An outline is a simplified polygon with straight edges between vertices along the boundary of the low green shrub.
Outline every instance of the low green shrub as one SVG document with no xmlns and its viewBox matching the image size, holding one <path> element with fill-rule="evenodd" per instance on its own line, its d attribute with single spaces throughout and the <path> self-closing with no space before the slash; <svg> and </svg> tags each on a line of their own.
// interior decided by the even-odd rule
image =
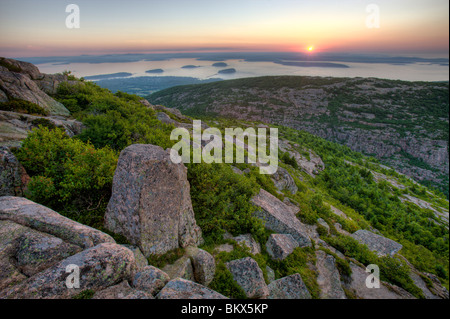
<svg viewBox="0 0 450 319">
<path fill-rule="evenodd" d="M 27 196 L 34 201 L 47 206 L 68 217 L 87 225 L 98 228 L 103 225 L 103 217 L 105 209 L 111 195 L 112 181 L 117 162 L 118 156 L 116 152 L 107 147 L 96 150 L 92 144 L 68 137 L 63 130 L 56 128 L 52 130 L 42 126 L 33 130 L 23 142 L 22 147 L 14 153 L 32 178 L 28 187 Z"/>
<path fill-rule="evenodd" d="M 41 115 L 45 116 L 50 115 L 48 111 L 42 107 L 34 103 L 24 100 L 13 99 L 11 100 L 6 102 L 0 103 L 0 110 L 14 112 L 23 113 L 33 115 Z"/>
<path fill-rule="evenodd" d="M 38 118 L 31 121 L 31 123 L 35 126 L 39 127 L 40 126 L 45 127 L 51 130 L 57 128 L 58 126 L 54 124 L 54 123 L 47 119 L 43 118 Z"/>
</svg>

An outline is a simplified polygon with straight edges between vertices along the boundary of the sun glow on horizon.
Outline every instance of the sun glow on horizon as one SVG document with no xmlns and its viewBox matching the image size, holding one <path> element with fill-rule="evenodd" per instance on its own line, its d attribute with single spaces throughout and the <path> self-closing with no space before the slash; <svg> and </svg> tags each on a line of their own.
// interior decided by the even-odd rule
<svg viewBox="0 0 450 319">
<path fill-rule="evenodd" d="M 310 46 L 306 49 L 310 52 L 313 52 L 315 48 L 313 47 L 315 46 Z"/>
</svg>

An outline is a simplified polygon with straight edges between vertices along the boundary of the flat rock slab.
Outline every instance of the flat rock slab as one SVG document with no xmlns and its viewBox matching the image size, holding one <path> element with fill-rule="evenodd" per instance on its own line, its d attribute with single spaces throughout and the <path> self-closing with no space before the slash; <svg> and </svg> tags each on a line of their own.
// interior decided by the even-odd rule
<svg viewBox="0 0 450 319">
<path fill-rule="evenodd" d="M 129 299 L 155 299 L 152 295 L 146 292 L 136 289 L 132 288 L 127 281 L 123 281 L 123 282 L 117 285 L 109 287 L 101 291 L 95 293 L 92 299 L 117 300 L 124 299 L 122 300 Z"/>
<path fill-rule="evenodd" d="M 135 261 L 133 252 L 126 248 L 120 245 L 108 243 L 104 243 L 94 247 L 90 248 L 63 260 L 54 266 L 47 269 L 11 288 L 0 291 L 0 298 L 17 299 L 68 299 L 87 289 L 91 289 L 95 291 L 99 291 L 119 283 L 125 280 L 130 280 L 132 275 L 135 271 Z M 66 281 L 69 276 L 74 273 L 70 268 L 73 264 L 79 268 L 80 280 L 80 288 L 67 288 Z"/>
<path fill-rule="evenodd" d="M 351 280 L 350 284 L 345 287 L 359 299 L 415 299 L 412 295 L 403 289 L 398 287 L 381 281 L 380 288 L 368 288 L 366 285 L 366 280 L 370 274 L 364 269 L 355 264 L 351 262 L 350 265 L 352 271 Z"/>
<path fill-rule="evenodd" d="M 308 290 L 302 279 L 300 274 L 295 274 L 290 276 L 289 276 L 276 280 L 269 284 L 268 288 L 270 293 L 268 297 L 270 299 L 311 299 L 311 295 Z"/>
<path fill-rule="evenodd" d="M 346 299 L 346 296 L 341 284 L 340 275 L 338 270 L 336 266 L 335 259 L 333 256 L 327 254 L 321 250 L 317 250 L 316 255 L 317 259 L 316 266 L 318 270 L 318 275 L 317 282 L 321 291 L 320 294 L 320 299 Z"/>
<path fill-rule="evenodd" d="M 401 250 L 403 246 L 400 244 L 388 238 L 378 235 L 366 230 L 359 230 L 351 235 L 351 236 L 359 242 L 363 244 L 367 245 L 370 250 L 375 252 L 381 256 L 393 256 Z"/>
<path fill-rule="evenodd" d="M 82 247 L 83 249 L 92 247 L 102 243 L 115 243 L 114 239 L 110 236 L 96 229 L 86 226 L 67 218 L 44 206 L 35 203 L 27 199 L 18 197 L 5 196 L 0 198 L 0 220 L 9 220 L 21 225 L 58 237 L 69 243 Z"/>
<path fill-rule="evenodd" d="M 300 247 L 312 246 L 307 227 L 294 215 L 299 211 L 295 211 L 292 207 L 287 205 L 274 196 L 262 189 L 261 189 L 259 194 L 255 196 L 250 201 L 259 208 L 255 212 L 255 216 L 265 221 L 265 227 L 277 233 L 286 234 L 290 234 L 298 243 Z"/>
<path fill-rule="evenodd" d="M 140 272 L 136 273 L 133 280 L 133 287 L 139 290 L 141 290 L 153 295 L 157 294 L 170 280 L 170 276 L 163 271 L 155 267 L 151 266 L 147 266 Z"/>
<path fill-rule="evenodd" d="M 263 273 L 258 264 L 254 259 L 248 257 L 242 259 L 230 261 L 231 262 L 226 263 L 227 268 L 229 269 L 234 279 L 238 284 L 245 292 L 247 297 L 251 299 L 264 298 L 268 296 L 269 292 L 268 288 L 265 282 Z"/>
<path fill-rule="evenodd" d="M 266 244 L 266 249 L 268 254 L 274 259 L 282 260 L 289 256 L 298 246 L 297 241 L 289 234 L 271 234 Z"/>
<path fill-rule="evenodd" d="M 199 284 L 181 278 L 177 278 L 169 282 L 160 292 L 156 297 L 158 299 L 228 299 L 228 298 L 219 293 Z"/>
</svg>

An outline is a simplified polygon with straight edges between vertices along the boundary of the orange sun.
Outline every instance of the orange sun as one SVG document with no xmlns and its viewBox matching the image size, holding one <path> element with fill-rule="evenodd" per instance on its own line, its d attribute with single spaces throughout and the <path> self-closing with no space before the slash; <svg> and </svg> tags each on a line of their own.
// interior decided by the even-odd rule
<svg viewBox="0 0 450 319">
<path fill-rule="evenodd" d="M 314 47 L 312 46 L 310 46 L 310 48 L 309 46 L 307 50 L 310 52 L 314 51 Z"/>
</svg>

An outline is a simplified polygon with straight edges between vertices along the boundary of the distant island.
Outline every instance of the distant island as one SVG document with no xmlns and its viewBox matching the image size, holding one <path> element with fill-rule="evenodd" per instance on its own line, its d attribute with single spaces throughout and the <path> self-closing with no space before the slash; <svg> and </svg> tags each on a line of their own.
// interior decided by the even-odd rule
<svg viewBox="0 0 450 319">
<path fill-rule="evenodd" d="M 232 68 L 228 69 L 226 69 L 218 71 L 219 74 L 233 74 L 237 72 L 236 69 Z"/>
<path fill-rule="evenodd" d="M 215 63 L 211 66 L 218 67 L 226 67 L 229 65 L 226 63 L 222 62 L 219 62 Z"/>
<path fill-rule="evenodd" d="M 151 70 L 147 70 L 146 73 L 155 74 L 163 73 L 165 71 L 162 69 L 153 69 Z"/>
<path fill-rule="evenodd" d="M 316 67 L 335 68 L 349 68 L 349 66 L 344 64 L 327 62 L 296 62 L 276 61 L 278 62 L 273 62 L 275 63 L 287 66 L 309 67 Z"/>
<path fill-rule="evenodd" d="M 141 96 L 145 96 L 157 91 L 175 86 L 208 83 L 219 81 L 223 80 L 219 78 L 212 78 L 205 80 L 201 80 L 196 78 L 190 77 L 160 76 L 142 76 L 140 77 L 133 77 L 121 79 L 117 78 L 111 79 L 106 79 L 95 82 L 100 86 L 109 89 L 114 93 L 120 90 L 121 91 L 131 94 L 136 94 Z"/>
<path fill-rule="evenodd" d="M 86 80 L 90 80 L 94 81 L 99 80 L 117 78 L 123 78 L 128 77 L 133 75 L 132 73 L 124 72 L 118 72 L 120 73 L 106 74 L 89 76 L 85 76 L 84 79 Z"/>
<path fill-rule="evenodd" d="M 186 65 L 181 68 L 183 69 L 192 69 L 199 68 L 202 66 L 190 65 Z"/>
</svg>

